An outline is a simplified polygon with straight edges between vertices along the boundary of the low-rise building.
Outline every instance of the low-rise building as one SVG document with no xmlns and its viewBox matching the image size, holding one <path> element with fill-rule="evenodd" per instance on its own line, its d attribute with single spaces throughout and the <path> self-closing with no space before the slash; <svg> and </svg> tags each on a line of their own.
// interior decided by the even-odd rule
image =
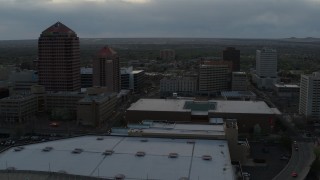
<svg viewBox="0 0 320 180">
<path fill-rule="evenodd" d="M 247 91 L 247 76 L 245 72 L 232 72 L 232 91 Z"/>
<path fill-rule="evenodd" d="M 160 51 L 160 59 L 165 60 L 174 60 L 175 58 L 175 51 L 172 49 L 164 49 Z"/>
<path fill-rule="evenodd" d="M 161 96 L 169 96 L 173 94 L 171 93 L 177 93 L 184 96 L 193 95 L 197 92 L 197 86 L 198 82 L 197 78 L 193 77 L 176 77 L 168 78 L 166 77 L 160 80 L 160 90 Z"/>
<path fill-rule="evenodd" d="M 299 97 L 300 88 L 299 85 L 291 84 L 278 83 L 274 84 L 274 91 L 278 97 Z"/>
<path fill-rule="evenodd" d="M 277 116 L 281 114 L 276 108 L 271 108 L 263 101 L 229 101 L 221 100 L 199 101 L 180 99 L 140 99 L 129 107 L 126 112 L 126 118 L 129 123 L 140 122 L 151 119 L 154 120 L 165 120 L 173 122 L 203 123 L 208 123 L 210 118 L 217 117 L 215 118 L 233 119 L 237 118 L 240 132 L 252 132 L 254 126 L 258 125 L 266 132 L 271 131 Z"/>
<path fill-rule="evenodd" d="M 0 99 L 0 114 L 1 118 L 0 119 L 5 121 L 12 122 L 20 122 L 18 123 L 24 122 L 31 119 L 38 111 L 38 107 L 37 96 L 29 93 L 29 94 L 20 95 L 16 95 Z"/>
<path fill-rule="evenodd" d="M 115 93 L 101 93 L 103 94 L 91 95 L 86 95 L 85 97 L 78 101 L 77 110 L 77 122 L 82 125 L 93 126 L 99 126 L 104 122 L 108 120 L 113 113 L 115 109 L 117 102 L 117 94 Z"/>
</svg>

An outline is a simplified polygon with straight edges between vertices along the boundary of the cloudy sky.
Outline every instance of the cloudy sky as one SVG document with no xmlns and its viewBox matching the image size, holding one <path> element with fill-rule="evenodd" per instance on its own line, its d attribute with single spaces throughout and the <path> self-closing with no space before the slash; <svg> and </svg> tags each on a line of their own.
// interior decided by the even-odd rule
<svg viewBox="0 0 320 180">
<path fill-rule="evenodd" d="M 140 37 L 201 37 L 224 38 L 282 38 L 294 36 L 299 37 L 320 37 L 320 0 L 0 0 L 0 40 L 17 39 L 36 39 L 42 31 L 57 21 L 60 21 L 75 31 L 76 31 L 79 37 L 85 38 Z"/>
</svg>

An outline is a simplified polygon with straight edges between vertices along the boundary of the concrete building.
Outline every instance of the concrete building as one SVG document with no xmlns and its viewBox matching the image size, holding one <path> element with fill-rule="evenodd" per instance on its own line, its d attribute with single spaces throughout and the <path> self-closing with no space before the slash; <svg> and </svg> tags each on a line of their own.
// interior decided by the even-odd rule
<svg viewBox="0 0 320 180">
<path fill-rule="evenodd" d="M 221 95 L 225 100 L 242 100 L 251 101 L 256 100 L 256 94 L 250 91 L 223 91 L 222 90 Z"/>
<path fill-rule="evenodd" d="M 62 91 L 58 91 L 60 92 L 47 92 L 46 97 L 47 106 L 47 110 L 52 113 L 51 114 L 52 118 L 58 120 L 64 119 L 69 120 L 75 120 L 76 118 L 77 113 L 78 101 L 85 97 L 86 93 L 81 93 L 76 91 L 72 92 Z"/>
<path fill-rule="evenodd" d="M 263 89 L 271 89 L 273 88 L 273 84 L 277 82 L 278 81 L 277 72 L 277 50 L 274 49 L 264 48 L 261 50 L 257 50 L 256 53 L 256 74 L 253 75 L 253 80 L 256 84 L 258 88 Z"/>
<path fill-rule="evenodd" d="M 93 87 L 93 68 L 83 67 L 82 66 L 80 71 L 81 75 L 81 88 L 84 88 Z"/>
<path fill-rule="evenodd" d="M 232 71 L 240 71 L 240 50 L 238 50 L 233 47 L 227 47 L 223 52 L 222 56 L 224 61 L 231 61 L 232 63 Z"/>
<path fill-rule="evenodd" d="M 172 96 L 173 93 L 177 93 L 179 95 L 186 96 L 191 95 L 195 95 L 197 91 L 197 89 L 198 81 L 196 77 L 176 77 L 168 78 L 166 77 L 160 80 L 160 90 L 161 96 L 165 96 L 164 97 L 168 96 Z"/>
<path fill-rule="evenodd" d="M 82 125 L 99 127 L 97 126 L 99 126 L 104 122 L 108 120 L 113 113 L 115 109 L 117 102 L 117 94 L 115 93 L 103 93 L 101 94 L 91 95 L 87 95 L 82 99 L 78 101 L 77 110 L 77 122 Z"/>
<path fill-rule="evenodd" d="M 59 21 L 42 32 L 39 38 L 38 43 L 38 59 L 37 66 L 38 64 L 39 84 L 44 85 L 47 91 L 80 91 L 80 55 L 79 38 L 75 32 L 60 22 Z"/>
<path fill-rule="evenodd" d="M 232 91 L 247 91 L 247 84 L 248 84 L 247 80 L 247 76 L 245 72 L 232 72 Z"/>
<path fill-rule="evenodd" d="M 129 67 L 125 67 L 121 68 L 121 89 L 126 90 L 131 90 L 134 92 L 139 92 L 143 89 L 145 81 L 145 71 L 143 70 L 133 70 L 133 67 L 131 66 Z"/>
<path fill-rule="evenodd" d="M 160 59 L 165 60 L 175 60 L 175 51 L 171 49 L 164 49 L 160 51 Z"/>
<path fill-rule="evenodd" d="M 309 75 L 301 75 L 300 88 L 300 94 L 299 109 L 299 113 L 303 115 L 309 120 L 314 120 L 319 121 L 320 115 L 320 72 L 314 72 L 313 74 Z"/>
<path fill-rule="evenodd" d="M 300 89 L 299 85 L 291 84 L 278 83 L 274 84 L 274 91 L 278 97 L 288 97 L 290 98 L 299 97 Z"/>
<path fill-rule="evenodd" d="M 216 60 L 212 61 L 203 60 L 200 62 L 199 69 L 199 86 L 198 86 L 200 95 L 201 94 L 216 94 L 220 92 L 220 91 L 224 91 L 229 90 L 229 86 L 231 79 L 231 75 L 232 63 L 228 61 L 220 61 Z"/>
<path fill-rule="evenodd" d="M 16 95 L 0 99 L 0 116 L 2 121 L 13 122 L 20 122 L 18 123 L 24 122 L 33 118 L 33 117 L 38 111 L 38 107 L 37 98 L 35 95 L 28 93 L 30 94 L 20 95 Z"/>
<path fill-rule="evenodd" d="M 120 62 L 118 54 L 111 48 L 107 46 L 105 46 L 98 52 L 97 57 L 93 62 L 93 85 L 96 86 L 107 87 L 110 92 L 119 92 L 121 84 L 120 83 Z"/>
<path fill-rule="evenodd" d="M 265 132 L 271 131 L 274 122 L 277 116 L 281 114 L 276 108 L 270 108 L 264 101 L 228 101 L 220 100 L 198 101 L 179 99 L 140 99 L 129 107 L 126 112 L 126 118 L 129 123 L 141 122 L 144 120 L 165 120 L 173 122 L 202 123 L 208 123 L 210 118 L 237 119 L 240 132 L 252 132 L 255 125 L 259 125 Z"/>
<path fill-rule="evenodd" d="M 194 180 L 198 179 L 203 180 L 214 179 L 233 180 L 237 179 L 236 170 L 232 165 L 227 140 L 189 139 L 155 138 L 137 137 L 106 136 L 84 136 L 80 137 L 59 140 L 27 145 L 20 149 L 16 147 L 7 150 L 0 154 L 0 161 L 6 163 L 0 163 L 0 169 L 4 171 L 15 169 L 14 171 L 10 171 L 12 176 L 16 175 L 17 179 L 21 179 L 20 171 L 25 171 L 23 178 L 29 178 L 32 173 L 43 177 L 38 179 L 89 179 L 93 178 L 112 179 L 118 179 L 145 180 L 149 179 L 181 180 L 185 179 Z M 2 176 L 0 172 L 0 176 L 7 180 L 7 176 Z"/>
<path fill-rule="evenodd" d="M 34 85 L 38 84 L 38 72 L 37 72 L 33 70 L 24 70 L 20 71 L 13 71 L 9 76 L 9 82 L 11 82 L 13 87 L 13 90 L 16 92 L 26 91 L 30 91 L 31 86 Z"/>
</svg>

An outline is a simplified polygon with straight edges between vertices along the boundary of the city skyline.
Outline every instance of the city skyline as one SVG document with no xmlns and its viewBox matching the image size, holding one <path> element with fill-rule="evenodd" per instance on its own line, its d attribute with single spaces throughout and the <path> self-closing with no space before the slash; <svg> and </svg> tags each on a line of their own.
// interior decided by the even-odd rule
<svg viewBox="0 0 320 180">
<path fill-rule="evenodd" d="M 1 5 L 0 10 L 0 40 L 36 39 L 39 33 L 39 29 L 43 29 L 54 22 L 59 21 L 70 26 L 78 33 L 79 37 L 86 38 L 139 38 L 158 37 L 223 38 L 276 38 L 299 37 L 320 37 L 320 24 L 314 23 L 320 14 L 320 0 L 296 0 L 292 1 L 282 0 L 261 1 L 249 0 L 242 1 L 232 0 L 228 1 L 216 0 L 212 1 L 208 0 L 195 1 L 185 0 L 172 1 L 166 0 L 159 1 L 153 0 L 51 0 L 44 1 L 36 0 L 0 0 Z"/>
</svg>

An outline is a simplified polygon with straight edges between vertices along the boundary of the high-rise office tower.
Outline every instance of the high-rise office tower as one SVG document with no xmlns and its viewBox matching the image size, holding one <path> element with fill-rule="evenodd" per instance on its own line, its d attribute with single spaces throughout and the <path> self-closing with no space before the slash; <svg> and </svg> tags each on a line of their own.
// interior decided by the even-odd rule
<svg viewBox="0 0 320 180">
<path fill-rule="evenodd" d="M 265 48 L 261 49 L 263 50 L 257 50 L 256 53 L 256 73 L 252 75 L 253 80 L 259 89 L 272 89 L 275 83 L 277 83 L 278 79 L 277 74 L 277 52 L 275 49 Z"/>
<path fill-rule="evenodd" d="M 211 94 L 215 94 L 221 91 L 224 91 L 229 90 L 229 86 L 231 79 L 230 75 L 232 67 L 232 63 L 228 61 L 222 61 L 214 60 L 210 61 L 204 60 L 206 61 L 201 61 L 199 67 L 199 82 L 198 80 L 199 86 L 198 86 L 200 94 L 206 94 L 210 95 Z"/>
<path fill-rule="evenodd" d="M 47 92 L 48 91 L 80 91 L 80 57 L 79 38 L 75 32 L 60 22 L 59 21 L 42 32 L 39 38 L 38 43 L 38 63 L 37 61 L 39 80 L 39 84 L 44 85 Z"/>
<path fill-rule="evenodd" d="M 240 71 L 240 50 L 238 50 L 233 47 L 228 47 L 224 50 L 223 51 L 223 60 L 226 61 L 231 61 L 232 63 L 232 71 Z"/>
<path fill-rule="evenodd" d="M 310 120 L 318 120 L 319 122 L 320 114 L 320 72 L 314 72 L 313 74 L 309 75 L 301 75 L 300 88 L 300 94 L 299 109 L 299 113 L 302 114 Z"/>
<path fill-rule="evenodd" d="M 264 78 L 268 77 L 271 78 L 276 78 L 277 76 L 277 51 L 274 49 L 264 48 L 261 50 L 257 50 L 256 53 L 256 73 L 259 77 Z"/>
<path fill-rule="evenodd" d="M 97 57 L 93 62 L 93 84 L 94 86 L 98 86 L 107 87 L 108 91 L 113 92 L 119 92 L 120 90 L 120 68 L 119 57 L 115 51 L 111 48 L 107 46 L 105 46 L 98 52 Z"/>
</svg>

